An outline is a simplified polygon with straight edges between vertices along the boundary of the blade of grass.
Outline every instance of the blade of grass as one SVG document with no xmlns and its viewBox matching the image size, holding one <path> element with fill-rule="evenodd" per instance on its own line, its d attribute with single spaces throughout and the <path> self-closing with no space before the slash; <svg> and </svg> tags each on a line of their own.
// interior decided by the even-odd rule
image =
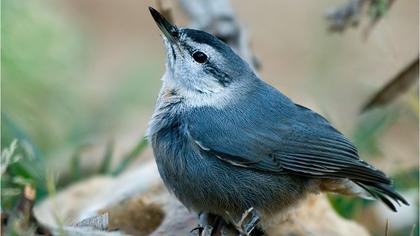
<svg viewBox="0 0 420 236">
<path fill-rule="evenodd" d="M 54 199 L 57 193 L 56 186 L 56 178 L 54 174 L 50 171 L 49 170 L 46 176 L 46 184 L 48 192 L 49 197 Z M 66 235 L 64 229 L 64 221 L 58 213 L 57 208 L 58 208 L 54 201 L 54 203 L 52 211 L 54 219 L 58 227 L 59 234 L 60 236 L 64 236 Z"/>
<path fill-rule="evenodd" d="M 414 236 L 415 234 L 416 224 L 413 224 L 413 225 L 410 232 L 409 236 Z"/>
<path fill-rule="evenodd" d="M 388 236 L 389 234 L 389 219 L 386 220 L 385 230 L 385 234 L 383 235 Z"/>
<path fill-rule="evenodd" d="M 1 113 L 2 122 L 1 126 L 2 130 L 2 141 L 1 139 L 2 146 L 5 146 L 7 142 L 15 139 L 18 140 L 19 144 L 15 149 L 15 160 L 8 164 L 6 171 L 8 173 L 3 173 L 6 181 L 2 181 L 2 185 L 14 188 L 21 185 L 18 183 L 13 181 L 17 177 L 33 184 L 37 192 L 37 201 L 46 195 L 46 189 L 43 183 L 45 176 L 45 165 L 43 156 L 36 145 L 31 140 L 24 130 L 20 128 L 14 120 L 5 113 Z M 9 199 L 9 202 L 13 202 L 18 199 Z"/>
<path fill-rule="evenodd" d="M 118 175 L 124 171 L 134 160 L 137 157 L 144 151 L 147 146 L 147 141 L 146 137 L 143 137 L 131 151 L 123 157 L 122 161 L 118 164 L 116 168 L 110 173 L 114 176 Z"/>
<path fill-rule="evenodd" d="M 70 183 L 78 181 L 86 177 L 86 173 L 83 173 L 84 169 L 82 168 L 81 159 L 82 153 L 87 149 L 93 145 L 90 143 L 84 143 L 80 145 L 76 148 L 76 150 L 70 160 L 70 170 L 69 177 Z"/>
<path fill-rule="evenodd" d="M 79 148 L 73 155 L 71 158 L 70 163 L 70 174 L 72 182 L 73 182 L 77 181 L 81 179 L 81 171 L 80 156 L 83 148 Z"/>
<path fill-rule="evenodd" d="M 32 154 L 33 157 L 38 160 L 42 160 L 42 155 L 38 148 L 37 147 L 31 140 L 28 136 L 11 118 L 11 117 L 4 112 L 1 112 L 2 128 L 2 145 L 4 144 L 3 141 L 4 136 L 5 138 L 4 134 L 9 134 L 5 136 L 9 136 L 14 138 L 12 139 L 16 139 L 20 141 L 20 146 L 24 146 L 25 144 L 27 146 L 29 150 L 28 154 Z M 7 140 L 4 140 L 5 141 L 7 142 Z"/>
<path fill-rule="evenodd" d="M 106 147 L 105 153 L 102 161 L 98 171 L 99 174 L 106 174 L 110 172 L 110 168 L 113 155 L 115 142 L 112 140 L 110 141 L 109 141 Z"/>
<path fill-rule="evenodd" d="M 6 171 L 8 166 L 13 163 L 17 162 L 20 159 L 19 156 L 15 156 L 14 153 L 17 147 L 17 139 L 15 139 L 11 142 L 10 146 L 1 150 L 1 167 L 0 165 L 1 172 L 1 176 L 3 176 Z"/>
</svg>

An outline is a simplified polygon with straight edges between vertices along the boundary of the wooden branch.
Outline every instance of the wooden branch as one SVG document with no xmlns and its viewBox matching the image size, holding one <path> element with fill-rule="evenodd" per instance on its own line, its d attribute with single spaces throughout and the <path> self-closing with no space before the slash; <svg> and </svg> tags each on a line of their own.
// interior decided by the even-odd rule
<svg viewBox="0 0 420 236">
<path fill-rule="evenodd" d="M 245 60 L 257 71 L 260 67 L 260 63 L 251 50 L 248 35 L 245 29 L 239 22 L 229 1 L 227 0 L 214 0 L 210 1 L 206 0 L 179 0 L 181 7 L 190 19 L 190 25 L 189 27 L 205 31 L 213 34 L 223 41 L 228 44 Z"/>
<path fill-rule="evenodd" d="M 394 100 L 409 89 L 419 78 L 419 58 L 418 56 L 413 60 L 403 69 L 399 72 L 384 86 L 369 99 L 362 108 L 360 112 L 364 112 L 373 108 L 385 105 L 389 103 Z"/>
</svg>

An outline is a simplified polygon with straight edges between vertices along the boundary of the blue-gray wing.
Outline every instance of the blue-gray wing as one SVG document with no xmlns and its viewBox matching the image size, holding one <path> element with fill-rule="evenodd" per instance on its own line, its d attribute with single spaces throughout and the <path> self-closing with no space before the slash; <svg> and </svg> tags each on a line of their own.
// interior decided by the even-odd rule
<svg viewBox="0 0 420 236">
<path fill-rule="evenodd" d="M 389 184 L 389 179 L 380 171 L 359 159 L 356 148 L 338 131 L 332 127 L 326 119 L 309 109 L 293 103 L 286 97 L 272 88 L 268 87 L 252 94 L 247 94 L 248 98 L 221 109 L 206 107 L 196 108 L 189 114 L 188 131 L 191 139 L 203 152 L 234 165 L 272 173 L 291 173 L 299 175 L 323 178 L 348 178 L 354 180 L 368 181 Z"/>
</svg>

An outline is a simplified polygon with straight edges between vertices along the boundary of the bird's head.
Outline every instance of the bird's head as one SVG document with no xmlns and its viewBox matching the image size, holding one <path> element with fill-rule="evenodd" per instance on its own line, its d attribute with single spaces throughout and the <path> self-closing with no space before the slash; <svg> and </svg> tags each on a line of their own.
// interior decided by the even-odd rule
<svg viewBox="0 0 420 236">
<path fill-rule="evenodd" d="M 193 95 L 197 98 L 201 95 L 207 97 L 217 97 L 221 98 L 229 96 L 235 91 L 239 91 L 238 88 L 242 88 L 256 80 L 257 78 L 248 64 L 242 59 L 226 44 L 211 34 L 198 30 L 183 28 L 179 28 L 169 22 L 155 9 L 149 7 L 151 14 L 162 33 L 167 54 L 166 75 L 163 82 L 170 84 L 173 88 Z"/>
</svg>

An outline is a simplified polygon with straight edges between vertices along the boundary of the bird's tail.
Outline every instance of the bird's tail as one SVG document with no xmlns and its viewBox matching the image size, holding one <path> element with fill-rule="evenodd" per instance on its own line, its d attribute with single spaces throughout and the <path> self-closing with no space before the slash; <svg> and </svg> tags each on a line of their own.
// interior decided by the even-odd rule
<svg viewBox="0 0 420 236">
<path fill-rule="evenodd" d="M 395 203 L 401 206 L 401 203 L 408 206 L 409 204 L 401 195 L 394 190 L 391 184 L 380 183 L 376 182 L 363 181 L 359 180 L 355 180 L 354 183 L 359 186 L 372 196 L 373 198 L 378 199 L 379 199 L 385 204 L 392 210 L 395 212 L 397 211 L 396 206 L 395 208 Z"/>
<path fill-rule="evenodd" d="M 388 178 L 386 182 L 377 182 L 361 180 L 339 179 L 323 179 L 320 186 L 322 191 L 332 192 L 346 195 L 355 196 L 370 200 L 379 199 L 391 209 L 395 212 L 397 211 L 395 203 L 401 206 L 401 203 L 405 205 L 409 205 L 407 201 L 398 193 L 394 190 Z"/>
</svg>

